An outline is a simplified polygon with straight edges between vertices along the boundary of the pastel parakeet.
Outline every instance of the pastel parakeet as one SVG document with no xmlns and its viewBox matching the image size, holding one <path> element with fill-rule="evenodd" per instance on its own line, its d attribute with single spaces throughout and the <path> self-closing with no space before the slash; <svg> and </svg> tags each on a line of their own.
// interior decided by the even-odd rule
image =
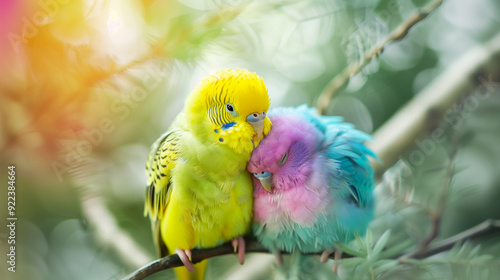
<svg viewBox="0 0 500 280">
<path fill-rule="evenodd" d="M 242 236 L 250 232 L 253 212 L 253 191 L 252 176 L 246 169 L 252 150 L 270 130 L 272 124 L 266 114 L 270 104 L 270 100 L 267 89 L 262 78 L 247 70 L 226 69 L 217 72 L 203 79 L 188 97 L 183 110 L 173 122 L 168 132 L 161 136 L 152 147 L 146 167 L 148 178 L 146 193 L 144 214 L 150 217 L 157 251 L 161 257 L 175 252 L 186 266 L 174 269 L 179 279 L 203 279 L 206 266 L 206 261 L 193 265 L 191 261 L 191 250 L 216 246 L 230 240 L 239 254 L 239 262 L 243 264 L 245 245 Z"/>
<path fill-rule="evenodd" d="M 374 184 L 373 171 L 369 164 L 368 157 L 375 157 L 374 153 L 362 143 L 371 139 L 369 135 L 357 130 L 351 124 L 343 123 L 340 117 L 318 116 L 313 110 L 304 105 L 297 108 L 282 108 L 269 111 L 269 115 L 274 127 L 254 151 L 247 168 L 254 176 L 254 221 L 253 232 L 262 245 L 276 254 L 278 263 L 280 262 L 280 251 L 292 252 L 297 251 L 304 253 L 323 252 L 322 259 L 323 263 L 334 250 L 336 242 L 349 242 L 354 238 L 354 234 L 364 235 L 367 228 L 374 215 L 374 201 L 373 194 Z"/>
</svg>

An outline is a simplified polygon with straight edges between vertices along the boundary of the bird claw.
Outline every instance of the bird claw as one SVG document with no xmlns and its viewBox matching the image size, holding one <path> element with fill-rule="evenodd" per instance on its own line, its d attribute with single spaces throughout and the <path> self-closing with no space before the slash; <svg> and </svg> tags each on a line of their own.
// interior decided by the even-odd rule
<svg viewBox="0 0 500 280">
<path fill-rule="evenodd" d="M 337 271 L 338 267 L 337 262 L 341 259 L 342 253 L 342 251 L 338 249 L 334 249 L 336 250 L 325 250 L 321 255 L 320 261 L 323 263 L 325 263 L 328 259 L 329 256 L 333 253 L 334 253 L 334 260 L 332 270 L 335 274 Z"/>
<path fill-rule="evenodd" d="M 331 250 L 325 250 L 321 255 L 320 259 L 321 263 L 326 263 L 328 259 L 328 257 L 335 251 Z"/>
<path fill-rule="evenodd" d="M 190 250 L 187 250 L 177 249 L 173 252 L 178 255 L 180 259 L 188 271 L 192 273 L 194 272 L 194 268 L 192 262 L 192 254 Z"/>
<path fill-rule="evenodd" d="M 280 250 L 277 249 L 274 254 L 275 255 L 276 263 L 278 267 L 282 267 L 283 265 L 283 258 Z"/>
<path fill-rule="evenodd" d="M 332 268 L 333 273 L 337 273 L 338 266 L 338 262 L 341 258 L 342 254 L 342 251 L 339 249 L 335 249 L 334 258 L 334 260 Z"/>
<path fill-rule="evenodd" d="M 231 242 L 234 249 L 234 253 L 238 252 L 238 259 L 240 264 L 243 264 L 244 262 L 245 250 L 245 242 L 242 236 L 239 237 L 234 239 Z"/>
<path fill-rule="evenodd" d="M 231 241 L 234 251 L 234 253 L 236 253 L 238 248 L 238 240 L 236 239 L 235 239 L 231 240 Z"/>
</svg>

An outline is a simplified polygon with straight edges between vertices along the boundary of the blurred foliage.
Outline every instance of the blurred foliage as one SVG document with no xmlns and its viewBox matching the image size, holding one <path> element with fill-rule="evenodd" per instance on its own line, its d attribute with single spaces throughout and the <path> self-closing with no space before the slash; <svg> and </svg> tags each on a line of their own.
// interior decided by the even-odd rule
<svg viewBox="0 0 500 280">
<path fill-rule="evenodd" d="M 332 78 L 349 64 L 357 62 L 361 56 L 427 1 L 274 0 L 270 1 L 219 0 L 120 0 L 25 1 L 3 0 L 0 5 L 0 158 L 3 168 L 15 163 L 17 171 L 17 271 L 14 275 L 4 267 L 0 272 L 0 279 L 118 279 L 137 268 L 122 262 L 107 245 L 97 242 L 93 229 L 82 213 L 80 201 L 86 197 L 102 196 L 121 228 L 153 256 L 149 219 L 142 217 L 145 176 L 143 170 L 150 144 L 163 133 L 182 107 L 185 97 L 201 78 L 214 70 L 228 67 L 249 69 L 264 77 L 274 106 L 313 105 L 318 96 Z M 434 212 L 448 162 L 453 123 L 444 123 L 445 139 L 443 143 L 432 142 L 433 151 L 426 150 L 422 140 L 389 171 L 376 191 L 378 197 L 377 216 L 371 227 L 371 235 L 347 246 L 365 253 L 356 258 L 342 261 L 340 277 L 361 279 L 357 273 L 364 270 L 371 279 L 426 279 L 433 278 L 494 279 L 498 271 L 500 240 L 491 238 L 458 245 L 451 252 L 401 266 L 381 255 L 380 247 L 393 247 L 402 252 L 411 251 L 428 235 L 431 224 L 429 213 Z M 493 0 L 467 1 L 446 1 L 437 11 L 413 28 L 404 40 L 391 44 L 359 74 L 353 77 L 332 104 L 329 113 L 343 116 L 363 131 L 373 132 L 404 104 L 473 47 L 480 46 L 498 34 L 500 2 Z M 455 172 L 441 225 L 440 240 L 489 218 L 500 218 L 499 129 L 498 124 L 500 101 L 498 83 L 486 76 L 490 95 L 464 111 L 458 154 L 454 160 Z M 208 272 L 210 279 L 270 279 L 272 266 L 268 263 L 246 262 L 255 266 L 252 275 L 243 272 L 232 255 L 212 259 Z M 331 279 L 330 265 L 313 264 L 309 276 L 314 279 Z M 6 248 L 4 228 L 0 240 L 4 265 Z M 0 202 L 0 219 L 6 221 L 6 202 Z M 150 279 L 173 276 L 168 270 Z M 423 159 L 415 162 L 415 151 L 421 152 Z M 498 65 L 492 77 L 499 77 Z"/>
</svg>

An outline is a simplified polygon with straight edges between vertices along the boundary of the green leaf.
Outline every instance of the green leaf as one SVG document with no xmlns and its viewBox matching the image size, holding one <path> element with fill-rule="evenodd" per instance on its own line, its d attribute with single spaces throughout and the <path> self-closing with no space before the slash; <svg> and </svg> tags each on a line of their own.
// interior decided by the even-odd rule
<svg viewBox="0 0 500 280">
<path fill-rule="evenodd" d="M 392 246 L 380 253 L 379 258 L 383 259 L 384 258 L 389 258 L 401 253 L 402 251 L 410 246 L 414 243 L 414 241 L 410 239 L 407 239 L 401 242 L 396 245 Z"/>
<path fill-rule="evenodd" d="M 417 265 L 419 266 L 423 264 L 425 262 L 422 260 L 415 259 L 407 258 L 409 259 L 404 259 L 404 263 L 410 264 Z"/>
<path fill-rule="evenodd" d="M 467 241 L 459 248 L 459 249 L 455 256 L 452 255 L 452 258 L 455 259 L 460 259 L 467 258 L 471 249 L 471 243 Z"/>
<path fill-rule="evenodd" d="M 398 261 L 394 260 L 383 260 L 383 263 L 381 264 L 379 264 L 380 262 L 376 262 L 377 267 L 373 270 L 376 275 L 389 270 L 399 265 Z M 378 263 L 379 265 L 377 265 Z"/>
<path fill-rule="evenodd" d="M 373 240 L 373 235 L 370 229 L 368 229 L 366 233 L 365 240 L 365 242 L 367 250 L 370 250 L 372 248 Z"/>
<path fill-rule="evenodd" d="M 344 252 L 353 256 L 360 257 L 365 257 L 365 253 L 361 252 L 355 248 L 343 243 L 337 243 L 336 246 L 338 249 Z"/>
<path fill-rule="evenodd" d="M 347 267 L 352 266 L 356 266 L 361 264 L 365 262 L 366 261 L 364 258 L 354 257 L 353 258 L 343 259 L 342 259 L 338 261 L 337 262 L 338 265 L 346 266 Z"/>
<path fill-rule="evenodd" d="M 362 238 L 356 233 L 355 234 L 355 239 L 358 246 L 360 250 L 363 254 L 365 257 L 368 253 L 368 250 L 366 245 Z M 368 232 L 371 230 L 366 231 Z"/>
<path fill-rule="evenodd" d="M 481 247 L 482 246 L 478 245 L 476 246 L 471 250 L 469 254 L 468 254 L 470 258 L 476 257 L 479 253 Z"/>
<path fill-rule="evenodd" d="M 451 256 L 456 256 L 462 247 L 462 243 L 459 242 L 455 244 L 449 252 L 448 255 Z"/>
<path fill-rule="evenodd" d="M 495 259 L 495 257 L 491 255 L 483 255 L 476 257 L 471 260 L 471 263 L 476 264 L 486 263 L 494 259 Z"/>
<path fill-rule="evenodd" d="M 390 229 L 388 230 L 386 230 L 378 240 L 375 245 L 372 251 L 371 255 L 372 257 L 376 257 L 382 250 L 385 246 L 386 245 L 391 233 Z"/>
</svg>

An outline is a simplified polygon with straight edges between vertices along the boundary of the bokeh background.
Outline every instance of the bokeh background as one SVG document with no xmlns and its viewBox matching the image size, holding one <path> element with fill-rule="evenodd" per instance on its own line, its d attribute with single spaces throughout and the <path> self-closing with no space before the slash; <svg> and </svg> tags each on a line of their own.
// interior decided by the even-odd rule
<svg viewBox="0 0 500 280">
<path fill-rule="evenodd" d="M 221 68 L 247 68 L 263 77 L 269 89 L 273 107 L 306 104 L 316 107 L 318 98 L 331 80 L 344 69 L 359 62 L 367 51 L 380 42 L 415 12 L 433 1 L 359 0 L 258 1 L 230 0 L 56 0 L 28 1 L 0 0 L 0 177 L 3 183 L 0 207 L 0 222 L 7 224 L 7 166 L 16 165 L 16 273 L 7 270 L 7 228 L 0 225 L 0 279 L 120 279 L 155 258 L 149 220 L 143 217 L 143 199 L 146 180 L 144 170 L 150 144 L 166 130 L 173 119 L 181 110 L 186 96 L 202 77 Z M 438 142 L 430 131 L 408 149 L 398 152 L 395 165 L 379 176 L 377 216 L 370 228 L 372 244 L 388 229 L 392 230 L 386 247 L 404 244 L 396 253 L 413 252 L 429 235 L 436 216 L 441 217 L 438 239 L 443 239 L 490 218 L 500 218 L 500 19 L 500 2 L 493 0 L 447 0 L 427 17 L 413 27 L 404 39 L 390 44 L 343 87 L 327 108 L 327 114 L 340 115 L 363 131 L 373 133 L 407 103 L 413 101 L 433 83 L 440 83 L 429 96 L 446 96 L 449 87 L 461 92 L 444 111 L 444 118 L 431 119 L 433 128 L 443 132 Z M 372 256 L 347 263 L 339 275 L 342 279 L 492 279 L 500 273 L 500 239 L 497 233 L 459 245 L 453 251 L 403 265 L 399 264 L 391 256 Z M 272 255 L 249 254 L 245 266 L 239 266 L 234 255 L 211 259 L 207 279 L 270 279 L 281 276 L 275 270 Z M 302 279 L 332 279 L 331 265 L 309 264 Z M 147 279 L 170 279 L 174 273 L 166 271 Z M 396 131 L 411 122 L 412 114 L 406 114 Z M 464 84 L 463 73 L 472 81 Z"/>
</svg>

